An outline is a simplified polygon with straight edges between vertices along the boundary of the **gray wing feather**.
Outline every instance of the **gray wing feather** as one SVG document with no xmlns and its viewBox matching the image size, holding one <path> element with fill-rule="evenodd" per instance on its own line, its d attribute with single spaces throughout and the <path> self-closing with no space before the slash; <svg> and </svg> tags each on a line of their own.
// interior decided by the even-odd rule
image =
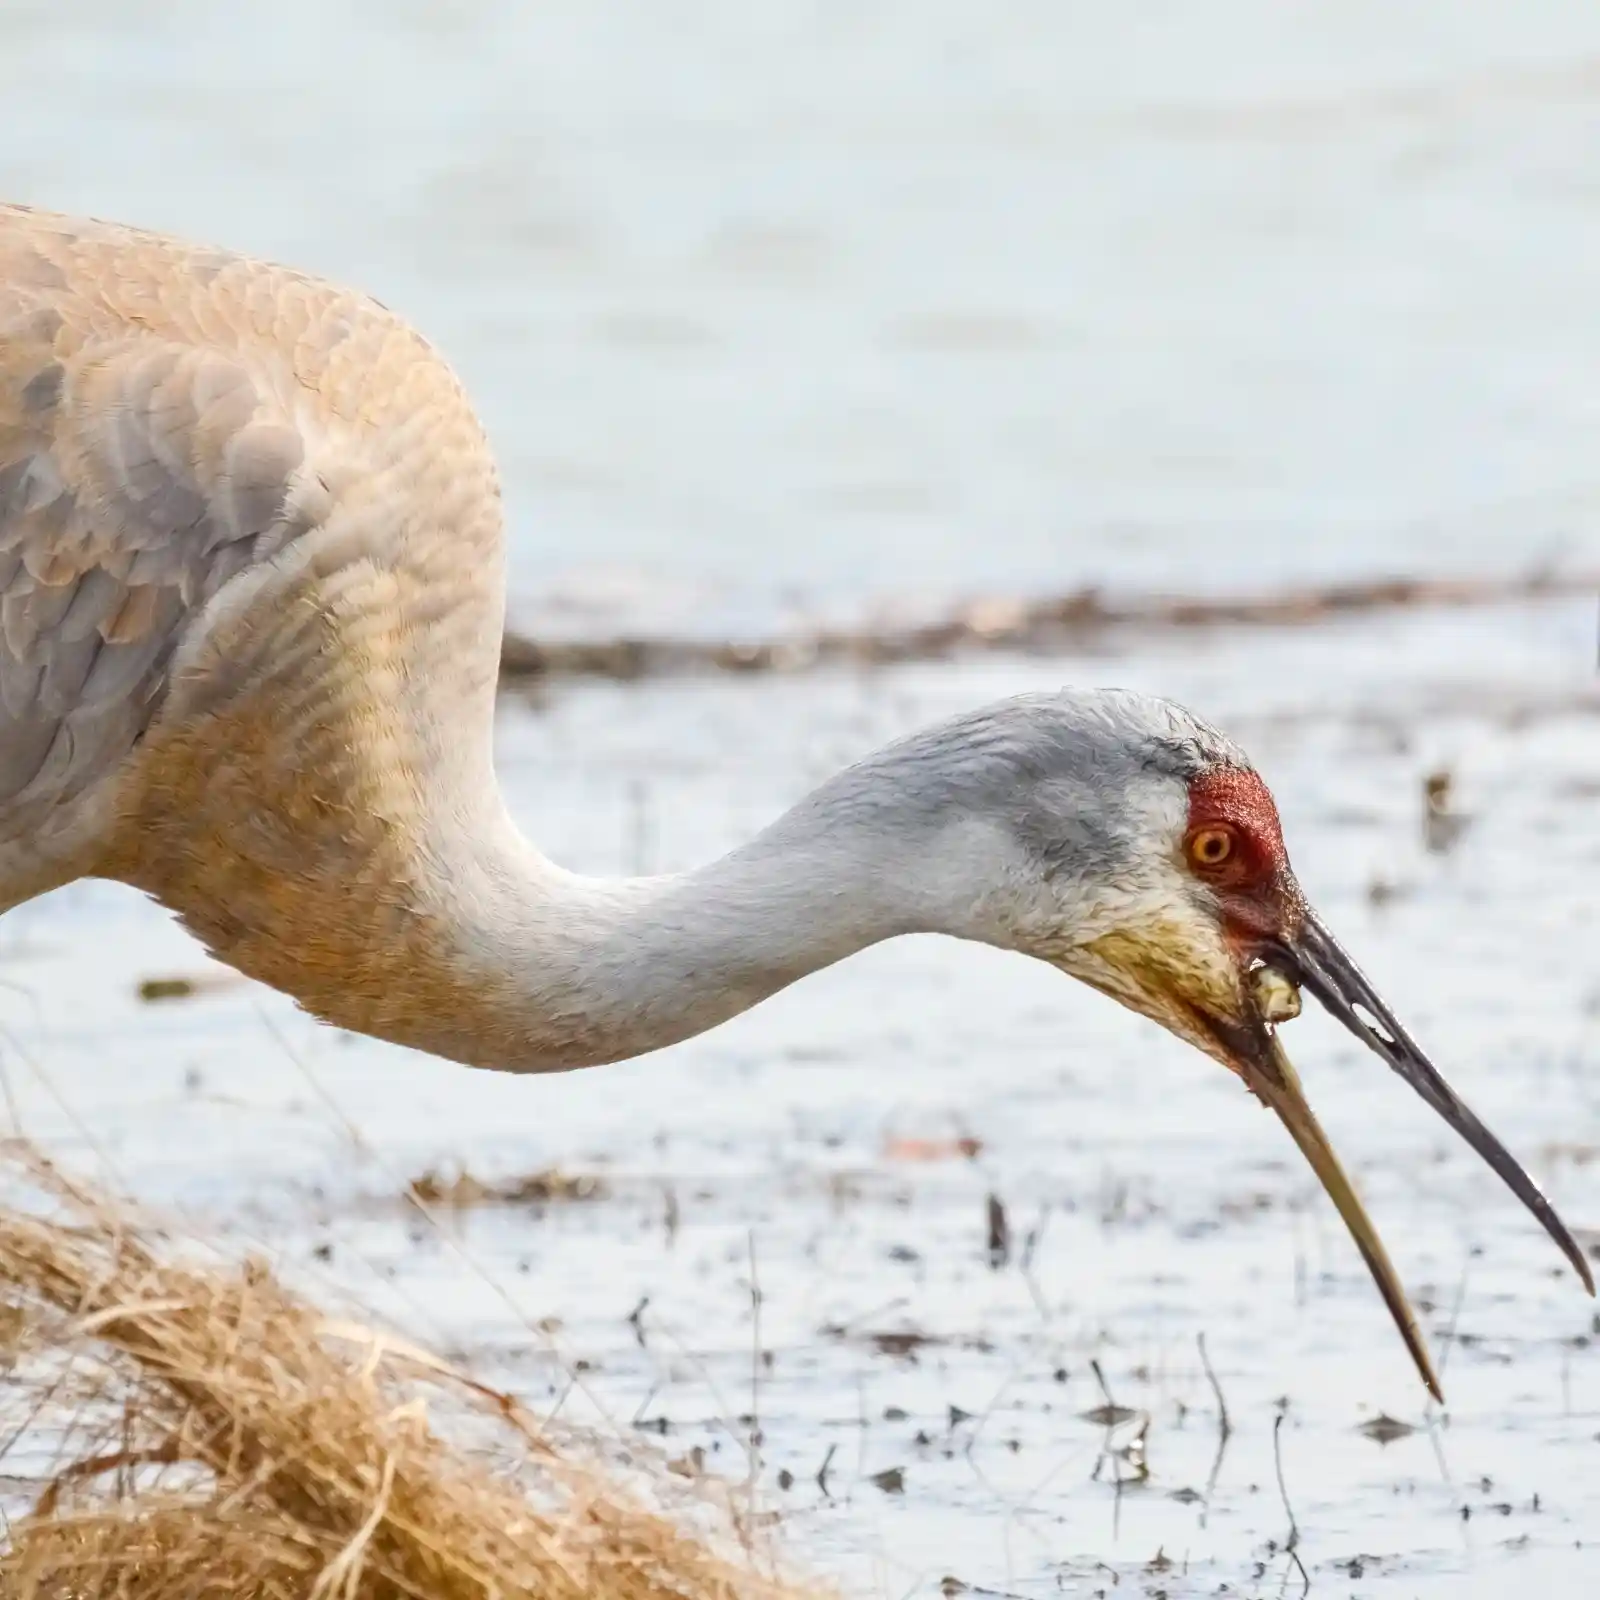
<svg viewBox="0 0 1600 1600">
<path fill-rule="evenodd" d="M 122 321 L 98 329 L 83 301 L 65 298 L 37 274 L 11 272 L 0 233 L 0 839 L 21 837 L 116 771 L 132 752 L 160 705 L 172 655 L 188 619 L 225 581 L 251 562 L 268 557 L 310 523 L 298 507 L 305 443 L 270 391 L 237 354 L 150 333 Z"/>
</svg>

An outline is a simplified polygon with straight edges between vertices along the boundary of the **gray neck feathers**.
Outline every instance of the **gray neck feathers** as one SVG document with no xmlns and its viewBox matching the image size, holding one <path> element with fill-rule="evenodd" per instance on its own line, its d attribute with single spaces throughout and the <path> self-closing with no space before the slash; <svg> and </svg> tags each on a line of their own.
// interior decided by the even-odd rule
<svg viewBox="0 0 1600 1600">
<path fill-rule="evenodd" d="M 508 985 L 522 1013 L 518 1032 L 527 1044 L 517 1059 L 491 1063 L 512 1070 L 558 1070 L 631 1057 L 681 1041 L 725 1021 L 799 979 L 883 940 L 915 931 L 962 932 L 990 882 L 998 844 L 987 825 L 976 818 L 910 835 L 891 827 L 892 811 L 836 806 L 823 791 L 747 844 L 695 872 L 641 879 L 597 880 L 564 873 L 520 842 L 504 840 L 494 890 L 476 897 L 465 950 L 486 983 Z"/>
<path fill-rule="evenodd" d="M 1129 845 L 1109 796 L 1140 772 L 1171 771 L 1232 752 L 1199 724 L 1145 697 L 1056 695 L 1004 702 L 889 746 L 832 778 L 745 846 L 693 873 L 629 880 L 589 880 L 554 867 L 521 838 L 496 801 L 446 875 L 464 975 L 500 994 L 509 1013 L 494 1052 L 459 1048 L 443 1052 L 510 1070 L 559 1070 L 643 1054 L 705 1031 L 798 980 L 882 940 L 912 932 L 941 932 L 1007 946 L 1047 880 L 1056 880 L 1052 901 L 1070 907 L 1072 883 L 1106 875 Z M 1198 750 L 1199 735 L 1217 748 Z"/>
</svg>

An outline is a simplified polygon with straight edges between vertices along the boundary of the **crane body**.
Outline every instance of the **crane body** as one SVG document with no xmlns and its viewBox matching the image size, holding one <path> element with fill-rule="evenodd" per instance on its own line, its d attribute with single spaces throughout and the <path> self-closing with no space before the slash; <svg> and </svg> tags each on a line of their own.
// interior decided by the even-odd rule
<svg viewBox="0 0 1600 1600">
<path fill-rule="evenodd" d="M 487 1042 L 498 1028 L 483 994 L 452 993 L 446 901 L 482 891 L 454 843 L 503 828 L 490 757 L 504 586 L 498 483 L 484 434 L 449 368 L 404 322 L 370 299 L 281 268 L 113 225 L 0 206 L 0 906 L 90 873 L 130 882 L 171 907 L 217 955 L 342 1025 L 434 1048 L 417 1019 L 457 1014 L 460 1032 Z"/>
</svg>

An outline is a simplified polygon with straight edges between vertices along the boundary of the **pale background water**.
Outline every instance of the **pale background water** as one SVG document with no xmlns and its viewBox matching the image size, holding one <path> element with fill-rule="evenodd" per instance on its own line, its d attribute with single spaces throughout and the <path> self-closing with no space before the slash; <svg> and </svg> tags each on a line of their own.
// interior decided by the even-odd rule
<svg viewBox="0 0 1600 1600">
<path fill-rule="evenodd" d="M 507 470 L 517 615 L 572 630 L 737 625 L 931 603 L 977 590 L 1264 587 L 1297 578 L 1596 566 L 1600 382 L 1600 10 L 1583 5 L 1108 6 L 607 4 L 8 4 L 0 12 L 1 187 L 10 198 L 124 218 L 285 259 L 370 287 L 437 340 L 477 395 Z M 1015 1594 L 1293 1595 L 1270 1445 L 1274 1402 L 1289 1398 L 1283 1463 L 1317 1593 L 1383 1598 L 1590 1594 L 1600 1573 L 1600 1324 L 1543 1239 L 1415 1101 L 1320 1016 L 1296 1024 L 1292 1048 L 1447 1358 L 1448 1413 L 1430 1413 L 1355 1257 L 1281 1134 L 1224 1075 L 1152 1029 L 1032 964 L 929 939 L 871 951 L 678 1051 L 601 1072 L 534 1081 L 474 1074 L 320 1029 L 253 987 L 159 1009 L 134 1001 L 136 979 L 202 964 L 161 912 L 110 886 L 84 885 L 13 914 L 4 925 L 6 1075 L 27 1131 L 270 1248 L 294 1271 L 331 1245 L 333 1280 L 537 1397 L 566 1378 L 507 1304 L 391 1203 L 405 1177 L 449 1159 L 491 1176 L 554 1164 L 608 1175 L 615 1199 L 562 1211 L 475 1216 L 468 1247 L 531 1321 L 559 1316 L 561 1359 L 591 1361 L 587 1403 L 672 1420 L 670 1442 L 722 1444 L 752 1380 L 746 1261 L 753 1229 L 765 1295 L 762 1494 L 789 1508 L 795 1548 L 869 1595 L 937 1594 L 940 1575 Z M 836 764 L 915 724 L 1012 689 L 1108 678 L 1182 697 L 1245 739 L 1276 789 L 1306 887 L 1452 1075 L 1580 1227 L 1600 1228 L 1600 972 L 1592 961 L 1600 763 L 1592 606 L 1570 603 L 1247 635 L 1126 639 L 1104 657 L 804 679 L 576 689 L 503 717 L 501 763 L 515 810 L 560 861 L 595 872 L 686 865 L 743 838 Z M 1151 1483 L 1117 1497 L 1099 1478 L 1092 1355 L 1122 1400 L 1151 1411 Z M 983 1261 L 983 1198 L 993 1190 L 1023 1232 L 1049 1212 L 1030 1284 Z M 1473 825 L 1445 858 L 1419 845 L 1420 779 L 1449 765 Z M 883 1157 L 885 1135 L 964 1129 L 985 1141 L 980 1160 L 908 1171 Z M 1205 1331 L 1238 1428 L 1204 1517 L 1216 1412 L 1193 1352 Z M 822 1328 L 920 1327 L 951 1339 L 910 1366 Z M 1380 1410 L 1432 1428 L 1383 1450 L 1356 1430 Z M 946 1458 L 950 1403 L 988 1419 Z M 624 1319 L 645 1292 L 654 1307 L 647 1349 Z M 902 1465 L 905 1495 L 882 1495 L 869 1475 Z M 831 1504 L 810 1480 L 835 1442 Z M 659 1227 L 666 1189 L 682 1207 L 675 1241 Z"/>
<path fill-rule="evenodd" d="M 518 595 L 634 619 L 693 622 L 980 587 L 1055 589 L 1087 580 L 1197 587 L 1371 568 L 1493 568 L 1591 560 L 1596 554 L 1600 219 L 1600 12 L 1580 2 L 1275 4 L 810 4 L 285 0 L 261 7 L 9 0 L 0 11 L 1 186 L 10 197 L 124 218 L 277 257 L 365 286 L 415 319 L 461 368 L 506 466 Z"/>
</svg>

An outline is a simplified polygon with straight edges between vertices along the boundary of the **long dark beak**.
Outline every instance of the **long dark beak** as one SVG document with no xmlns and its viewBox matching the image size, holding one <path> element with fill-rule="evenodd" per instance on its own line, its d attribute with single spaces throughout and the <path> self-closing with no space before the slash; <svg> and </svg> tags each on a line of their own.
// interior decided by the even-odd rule
<svg viewBox="0 0 1600 1600">
<path fill-rule="evenodd" d="M 1566 1256 L 1591 1296 L 1595 1293 L 1594 1279 L 1584 1254 L 1552 1206 L 1526 1172 L 1448 1084 L 1396 1018 L 1362 972 L 1315 915 L 1307 909 L 1297 939 L 1286 941 L 1267 959 L 1308 990 L 1358 1038 L 1385 1060 L 1493 1169 L 1536 1218 Z"/>
<path fill-rule="evenodd" d="M 1307 909 L 1297 935 L 1268 943 L 1259 951 L 1266 963 L 1309 991 L 1397 1072 L 1480 1154 L 1530 1210 L 1562 1250 L 1591 1294 L 1595 1293 L 1592 1275 L 1581 1249 L 1532 1179 L 1451 1089 L 1376 992 L 1369 981 L 1314 914 Z M 1439 1383 L 1401 1281 L 1367 1213 L 1308 1104 L 1293 1067 L 1273 1031 L 1256 1018 L 1251 1025 L 1217 1034 L 1251 1087 L 1280 1117 L 1340 1212 L 1375 1281 L 1431 1395 L 1442 1401 Z"/>
</svg>

